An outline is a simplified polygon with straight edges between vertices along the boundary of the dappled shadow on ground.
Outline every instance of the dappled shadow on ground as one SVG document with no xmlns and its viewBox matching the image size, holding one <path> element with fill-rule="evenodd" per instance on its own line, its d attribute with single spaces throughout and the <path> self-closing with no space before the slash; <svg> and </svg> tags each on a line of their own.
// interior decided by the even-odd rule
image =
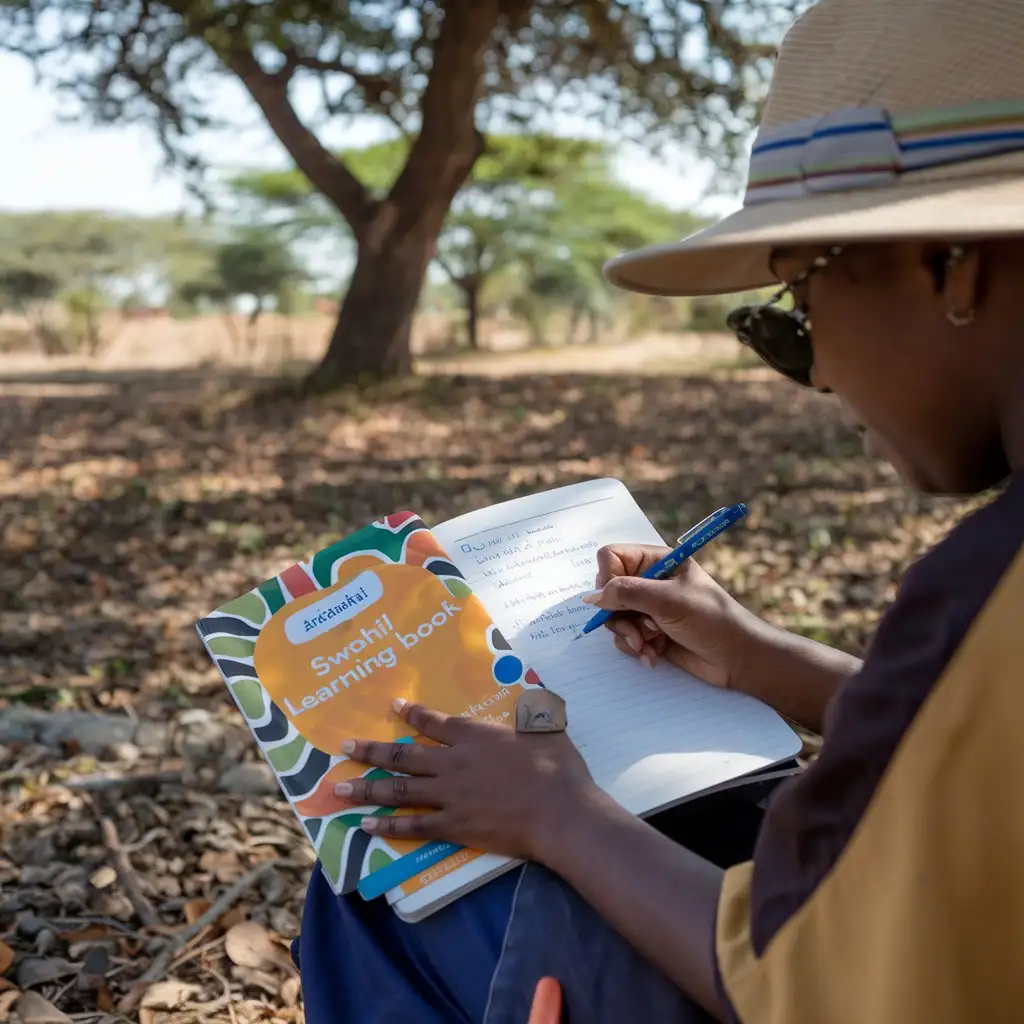
<svg viewBox="0 0 1024 1024">
<path fill-rule="evenodd" d="M 839 428 L 831 401 L 754 370 L 692 376 L 522 375 L 506 379 L 442 376 L 300 401 L 260 396 L 264 381 L 241 374 L 193 371 L 27 376 L 0 384 L 0 726 L 13 707 L 38 706 L 37 722 L 53 723 L 70 708 L 92 713 L 89 743 L 81 724 L 47 742 L 41 732 L 0 734 L 0 916 L 21 922 L 6 937 L 18 954 L 10 973 L 69 1012 L 107 1021 L 114 1007 L 146 1021 L 204 1020 L 218 1024 L 299 1023 L 295 983 L 268 936 L 294 936 L 312 854 L 271 781 L 255 772 L 257 758 L 192 630 L 196 618 L 340 535 L 392 510 L 412 508 L 432 522 L 516 495 L 602 474 L 621 477 L 667 539 L 720 505 L 744 499 L 753 509 L 748 522 L 707 548 L 700 561 L 752 608 L 792 628 L 859 650 L 905 565 L 946 529 L 960 509 L 916 498 L 860 455 L 858 443 Z M 90 957 L 92 988 L 78 985 Z M 54 936 L 39 956 L 39 934 Z"/>
<path fill-rule="evenodd" d="M 703 561 L 757 610 L 857 646 L 903 565 L 944 526 L 950 506 L 927 506 L 858 454 L 858 443 L 838 426 L 831 401 L 757 372 L 675 378 L 568 375 L 496 379 L 435 377 L 301 402 L 253 398 L 240 379 L 164 373 L 119 384 L 115 393 L 95 396 L 82 378 L 83 394 L 5 396 L 0 414 L 0 535 L 3 545 L 0 647 L 7 690 L 74 688 L 78 700 L 100 699 L 106 689 L 130 683 L 144 700 L 219 692 L 187 628 L 194 618 L 320 544 L 390 510 L 412 507 L 431 523 L 494 501 L 592 476 L 618 475 L 668 538 L 719 505 L 745 499 L 754 510 L 748 525 L 708 551 Z"/>
</svg>

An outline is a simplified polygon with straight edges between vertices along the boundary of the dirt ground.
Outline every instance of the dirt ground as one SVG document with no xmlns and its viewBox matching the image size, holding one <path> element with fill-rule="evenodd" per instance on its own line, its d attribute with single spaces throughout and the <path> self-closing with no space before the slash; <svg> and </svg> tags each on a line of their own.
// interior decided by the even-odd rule
<svg viewBox="0 0 1024 1024">
<path fill-rule="evenodd" d="M 429 360 L 418 379 L 296 403 L 267 392 L 273 358 L 261 372 L 225 365 L 149 365 L 137 354 L 101 364 L 14 357 L 0 364 L 0 1018 L 14 1006 L 32 1021 L 259 1022 L 302 1020 L 300 992 L 283 947 L 297 932 L 311 854 L 252 748 L 216 673 L 201 653 L 192 626 L 196 618 L 329 541 L 389 511 L 411 507 L 429 522 L 523 493 L 599 475 L 620 476 L 667 538 L 720 505 L 745 500 L 752 510 L 748 523 L 708 549 L 700 561 L 742 600 L 774 622 L 859 652 L 906 566 L 950 527 L 967 506 L 918 498 L 859 452 L 859 443 L 839 426 L 831 399 L 801 391 L 741 361 L 733 341 L 706 337 L 645 340 L 629 346 Z"/>
</svg>

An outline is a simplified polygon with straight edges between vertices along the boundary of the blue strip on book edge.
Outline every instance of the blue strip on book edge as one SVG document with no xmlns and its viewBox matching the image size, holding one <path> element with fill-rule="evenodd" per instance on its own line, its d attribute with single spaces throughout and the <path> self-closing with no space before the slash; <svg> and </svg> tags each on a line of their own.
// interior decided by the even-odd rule
<svg viewBox="0 0 1024 1024">
<path fill-rule="evenodd" d="M 426 845 L 400 858 L 389 865 L 371 873 L 357 884 L 357 890 L 364 899 L 369 900 L 380 896 L 454 853 L 462 847 L 446 842 L 434 842 Z"/>
</svg>

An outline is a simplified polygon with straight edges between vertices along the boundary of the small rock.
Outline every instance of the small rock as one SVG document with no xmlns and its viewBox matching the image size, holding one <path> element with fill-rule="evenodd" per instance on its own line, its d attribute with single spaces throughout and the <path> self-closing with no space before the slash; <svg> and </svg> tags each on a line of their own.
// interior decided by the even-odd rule
<svg viewBox="0 0 1024 1024">
<path fill-rule="evenodd" d="M 151 881 L 155 888 L 164 896 L 169 899 L 175 899 L 182 896 L 182 887 L 179 879 L 171 875 L 162 875 Z"/>
<path fill-rule="evenodd" d="M 134 910 L 129 900 L 121 893 L 115 890 L 108 890 L 97 893 L 97 898 L 92 902 L 97 915 L 110 917 L 119 921 L 126 922 L 132 919 L 134 915 Z"/>
<path fill-rule="evenodd" d="M 72 741 L 81 753 L 99 756 L 113 744 L 131 741 L 136 728 L 135 722 L 126 715 L 80 712 L 52 712 L 45 719 L 40 739 L 48 747 L 54 749 Z"/>
<path fill-rule="evenodd" d="M 138 725 L 133 738 L 133 743 L 142 755 L 149 757 L 163 757 L 167 752 L 169 747 L 167 726 L 162 722 L 143 720 Z"/>
<path fill-rule="evenodd" d="M 270 911 L 269 922 L 274 931 L 283 936 L 292 937 L 299 935 L 300 923 L 296 914 L 284 906 L 276 906 Z"/>
<path fill-rule="evenodd" d="M 37 709 L 33 709 L 21 704 L 16 703 L 0 713 L 0 743 L 20 745 L 34 742 L 37 738 L 41 727 L 47 715 Z"/>
<path fill-rule="evenodd" d="M 109 865 L 103 865 L 92 873 L 88 878 L 92 886 L 97 889 L 103 889 L 107 888 L 115 882 L 117 877 L 115 869 Z"/>
<path fill-rule="evenodd" d="M 57 944 L 57 937 L 56 933 L 48 928 L 44 928 L 35 936 L 34 946 L 35 952 L 40 956 L 46 956 L 54 950 Z"/>
<path fill-rule="evenodd" d="M 30 912 L 19 916 L 16 923 L 16 930 L 17 934 L 24 938 L 32 940 L 41 932 L 49 928 L 49 923 L 44 919 Z M 23 876 L 26 869 L 22 870 L 22 878 Z"/>
<path fill-rule="evenodd" d="M 76 988 L 80 991 L 88 991 L 99 988 L 103 983 L 107 974 L 111 968 L 111 959 L 109 951 L 104 946 L 94 946 L 88 952 L 81 966 L 76 982 Z"/>
<path fill-rule="evenodd" d="M 247 762 L 234 765 L 222 773 L 217 780 L 219 790 L 245 796 L 273 795 L 278 792 L 279 787 L 271 769 L 267 764 L 262 762 Z"/>
<path fill-rule="evenodd" d="M 134 765 L 141 757 L 141 751 L 134 743 L 126 742 L 119 742 L 110 745 L 105 752 L 105 756 L 110 759 L 130 765 Z"/>
<path fill-rule="evenodd" d="M 77 909 L 85 906 L 88 898 L 87 879 L 84 868 L 74 866 L 63 869 L 53 883 L 55 893 L 65 908 L 70 909 Z"/>
<path fill-rule="evenodd" d="M 104 976 L 111 969 L 111 958 L 108 949 L 100 944 L 91 948 L 86 956 L 81 968 L 82 973 Z"/>
<path fill-rule="evenodd" d="M 19 884 L 23 886 L 33 886 L 50 884 L 62 869 L 61 864 L 29 864 L 22 867 L 19 873 Z"/>
<path fill-rule="evenodd" d="M 178 717 L 178 733 L 176 737 L 175 748 L 177 752 L 193 764 L 202 764 L 216 761 L 220 758 L 224 745 L 226 729 L 225 725 L 206 709 L 193 708 L 181 713 Z"/>
</svg>

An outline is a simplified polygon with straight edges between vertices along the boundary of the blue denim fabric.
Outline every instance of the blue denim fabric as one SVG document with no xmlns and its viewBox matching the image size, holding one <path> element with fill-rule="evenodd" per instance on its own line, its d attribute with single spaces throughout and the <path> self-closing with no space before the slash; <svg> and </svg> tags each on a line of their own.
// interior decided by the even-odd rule
<svg viewBox="0 0 1024 1024">
<path fill-rule="evenodd" d="M 293 944 L 293 955 L 300 968 L 307 1024 L 526 1024 L 537 980 L 550 974 L 562 984 L 565 1010 L 562 1024 L 703 1024 L 710 1019 L 631 949 L 571 888 L 545 869 L 531 865 L 502 877 L 417 924 L 402 922 L 381 899 L 365 903 L 358 896 L 336 897 L 317 868 L 311 877 L 300 938 Z"/>
<path fill-rule="evenodd" d="M 480 1024 L 506 932 L 519 873 L 513 872 L 466 896 L 419 923 L 412 925 L 397 918 L 384 898 L 366 902 L 357 895 L 338 897 L 333 893 L 318 866 L 310 878 L 300 936 L 293 944 L 292 954 L 300 969 L 306 1024 Z"/>
<path fill-rule="evenodd" d="M 563 988 L 563 1024 L 705 1024 L 714 1020 L 633 950 L 584 900 L 556 876 L 538 865 L 528 865 L 522 872 L 501 957 L 493 979 L 484 1024 L 526 1024 L 536 983 L 544 976 L 556 977 Z"/>
<path fill-rule="evenodd" d="M 535 864 L 505 874 L 415 925 L 400 920 L 383 899 L 366 902 L 357 896 L 335 897 L 318 867 L 314 869 L 308 890 L 300 938 L 293 945 L 293 956 L 300 967 L 307 1024 L 526 1024 L 536 984 L 541 977 L 555 976 L 564 988 L 564 1024 L 700 1024 L 711 1019 L 644 960 L 562 880 Z M 742 796 L 711 796 L 658 817 L 655 826 L 695 852 L 723 867 L 750 856 L 765 800 L 776 783 L 750 781 Z"/>
</svg>

